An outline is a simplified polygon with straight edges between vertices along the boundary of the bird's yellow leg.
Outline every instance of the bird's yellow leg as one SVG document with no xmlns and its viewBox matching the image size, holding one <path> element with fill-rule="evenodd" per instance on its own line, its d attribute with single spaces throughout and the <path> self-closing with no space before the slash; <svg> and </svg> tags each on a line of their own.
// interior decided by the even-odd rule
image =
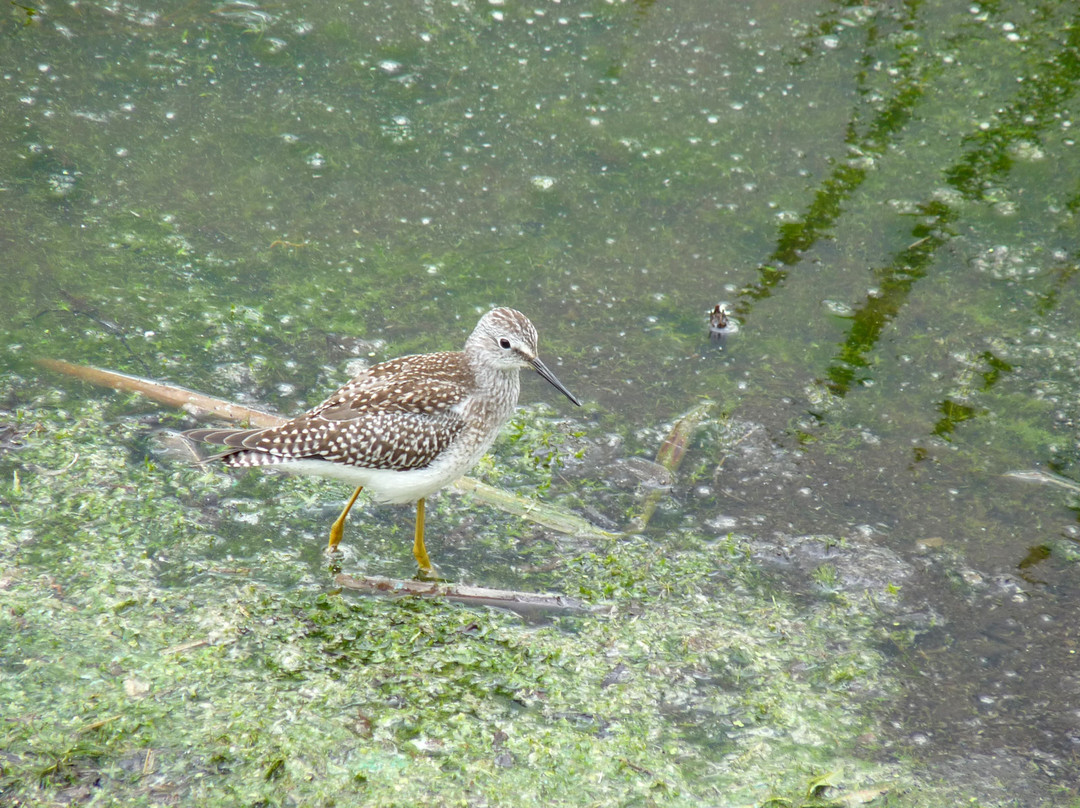
<svg viewBox="0 0 1080 808">
<path fill-rule="evenodd" d="M 331 552 L 335 551 L 342 539 L 345 521 L 346 517 L 363 489 L 362 486 L 357 488 L 337 520 L 333 523 L 330 533 L 328 549 Z"/>
<path fill-rule="evenodd" d="M 417 513 L 413 553 L 423 576 L 435 577 L 435 572 L 426 550 L 424 539 L 425 499 L 421 497 L 417 503 Z"/>
</svg>

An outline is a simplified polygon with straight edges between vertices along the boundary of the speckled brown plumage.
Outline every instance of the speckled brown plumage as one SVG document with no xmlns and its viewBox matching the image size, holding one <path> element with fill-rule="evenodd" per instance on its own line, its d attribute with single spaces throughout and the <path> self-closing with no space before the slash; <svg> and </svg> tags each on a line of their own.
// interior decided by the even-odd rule
<svg viewBox="0 0 1080 808">
<path fill-rule="evenodd" d="M 449 447 L 467 423 L 461 406 L 475 389 L 475 377 L 462 351 L 400 357 L 377 365 L 353 379 L 321 404 L 281 426 L 258 430 L 194 430 L 186 434 L 193 438 L 238 449 L 215 458 L 235 467 L 273 465 L 292 459 L 318 459 L 351 466 L 401 471 L 426 467 Z"/>
</svg>

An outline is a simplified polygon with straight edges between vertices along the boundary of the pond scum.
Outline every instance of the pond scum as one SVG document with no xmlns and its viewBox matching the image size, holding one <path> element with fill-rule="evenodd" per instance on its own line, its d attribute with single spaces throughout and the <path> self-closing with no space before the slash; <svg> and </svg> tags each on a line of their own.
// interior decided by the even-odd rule
<svg viewBox="0 0 1080 808">
<path fill-rule="evenodd" d="M 10 373 L 3 381 L 3 400 L 23 402 L 7 413 L 2 463 L 0 697 L 4 710 L 0 794 L 7 804 L 188 805 L 763 805 L 933 804 L 943 794 L 900 764 L 876 761 L 874 707 L 891 696 L 880 676 L 876 605 L 888 592 L 847 596 L 837 591 L 798 604 L 771 584 L 736 535 L 717 542 L 689 532 L 623 536 L 615 543 L 559 544 L 553 571 L 536 586 L 607 607 L 608 613 L 561 616 L 533 624 L 510 612 L 411 598 L 372 598 L 341 592 L 323 566 L 312 505 L 339 494 L 331 483 L 278 476 L 261 483 L 238 479 L 227 506 L 213 497 L 222 477 L 156 451 L 161 413 L 131 399 L 70 400 L 59 390 L 26 397 L 26 381 Z M 514 541 L 512 518 L 489 513 L 468 525 L 478 542 Z M 521 442 L 549 440 L 537 430 L 516 428 L 514 454 L 524 454 Z M 227 544 L 231 531 L 252 540 Z"/>
</svg>

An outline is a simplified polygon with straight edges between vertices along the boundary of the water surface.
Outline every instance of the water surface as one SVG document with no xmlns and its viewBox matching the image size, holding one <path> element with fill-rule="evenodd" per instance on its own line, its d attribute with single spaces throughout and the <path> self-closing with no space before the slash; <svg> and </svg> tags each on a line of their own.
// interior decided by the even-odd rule
<svg viewBox="0 0 1080 808">
<path fill-rule="evenodd" d="M 10 6 L 0 22 L 0 242 L 3 250 L 4 416 L 12 435 L 1 461 L 11 502 L 40 470 L 20 458 L 19 445 L 46 411 L 148 426 L 163 410 L 38 372 L 30 360 L 47 355 L 161 379 L 287 413 L 312 405 L 349 376 L 349 362 L 457 346 L 490 305 L 517 306 L 537 323 L 544 359 L 589 408 L 571 413 L 540 380 L 525 380 L 523 400 L 541 402 L 480 471 L 497 484 L 529 487 L 553 471 L 548 497 L 615 531 L 626 525 L 638 493 L 627 459 L 652 459 L 672 421 L 706 396 L 717 404 L 643 538 L 658 553 L 698 553 L 705 568 L 717 543 L 738 535 L 772 591 L 813 612 L 836 597 L 881 599 L 877 618 L 854 630 L 881 655 L 888 698 L 858 701 L 878 725 L 866 758 L 911 760 L 915 777 L 939 778 L 988 804 L 1066 804 L 1075 797 L 1080 720 L 1077 662 L 1080 442 L 1080 288 L 1077 284 L 1078 157 L 1075 131 L 1080 33 L 1073 3 L 694 3 L 255 4 L 251 2 Z M 164 536 L 129 534 L 129 545 L 147 542 L 165 587 L 192 586 L 191 557 L 240 560 L 273 592 L 324 588 L 321 536 L 342 491 L 311 484 L 304 515 L 266 507 L 292 482 L 207 476 L 170 488 L 182 460 L 163 454 L 155 437 L 114 426 L 118 461 L 158 464 L 161 488 L 145 497 L 203 506 L 211 545 L 183 549 Z M 596 551 L 539 538 L 515 524 L 478 537 L 467 506 L 440 499 L 429 529 L 443 575 L 496 586 L 566 588 L 556 562 Z M 353 516 L 366 539 L 344 561 L 366 572 L 409 576 L 407 512 L 370 508 Z M 13 579 L 45 575 L 56 558 L 29 539 L 35 527 L 9 508 L 4 563 Z M 708 312 L 721 301 L 740 328 L 720 350 L 707 339 Z M 692 756 L 715 764 L 720 730 L 681 711 L 674 724 L 706 726 Z M 51 478 L 73 498 L 95 470 Z M 516 446 L 555 446 L 555 455 L 523 462 Z M 44 425 L 50 444 L 77 440 Z"/>
</svg>

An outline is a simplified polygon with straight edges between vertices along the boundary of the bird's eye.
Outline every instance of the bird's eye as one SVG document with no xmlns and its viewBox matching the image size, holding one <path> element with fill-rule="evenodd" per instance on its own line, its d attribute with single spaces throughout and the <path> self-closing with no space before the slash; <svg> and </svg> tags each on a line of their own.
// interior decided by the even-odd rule
<svg viewBox="0 0 1080 808">
<path fill-rule="evenodd" d="M 504 337 L 499 340 L 500 347 L 507 350 L 511 348 L 511 343 L 509 339 Z"/>
</svg>

